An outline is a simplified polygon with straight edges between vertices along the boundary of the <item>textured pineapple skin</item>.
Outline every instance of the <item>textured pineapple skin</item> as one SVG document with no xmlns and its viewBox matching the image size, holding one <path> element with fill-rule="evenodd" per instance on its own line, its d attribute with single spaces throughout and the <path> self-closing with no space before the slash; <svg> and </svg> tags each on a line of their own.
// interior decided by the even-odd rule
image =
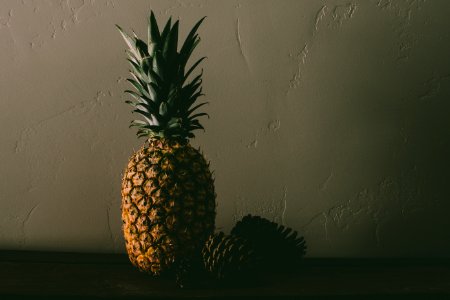
<svg viewBox="0 0 450 300">
<path fill-rule="evenodd" d="M 178 258 L 189 256 L 199 252 L 208 236 L 214 232 L 216 209 L 215 200 L 214 181 L 207 162 L 202 154 L 187 142 L 181 140 L 153 138 L 130 158 L 122 179 L 122 213 L 123 229 L 127 252 L 130 260 L 139 270 L 156 275 L 159 275 L 170 268 L 174 261 Z"/>
</svg>

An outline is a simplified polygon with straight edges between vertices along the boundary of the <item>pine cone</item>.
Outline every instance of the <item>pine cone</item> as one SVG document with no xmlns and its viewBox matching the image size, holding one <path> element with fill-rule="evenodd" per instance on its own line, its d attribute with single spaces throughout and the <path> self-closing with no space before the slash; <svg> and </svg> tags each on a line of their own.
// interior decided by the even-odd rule
<svg viewBox="0 0 450 300">
<path fill-rule="evenodd" d="M 240 236 L 248 241 L 258 254 L 262 256 L 263 264 L 265 269 L 271 268 L 277 270 L 291 270 L 297 267 L 306 252 L 306 247 L 304 237 L 299 237 L 297 232 L 261 217 L 248 215 L 241 220 L 237 222 L 231 232 L 232 235 Z"/>
<path fill-rule="evenodd" d="M 258 258 L 251 246 L 245 239 L 231 235 L 226 235 L 222 232 L 210 235 L 202 251 L 204 265 L 206 270 L 212 274 L 216 279 L 223 280 L 235 281 L 247 275 L 253 271 L 255 266 L 258 262 Z"/>
</svg>

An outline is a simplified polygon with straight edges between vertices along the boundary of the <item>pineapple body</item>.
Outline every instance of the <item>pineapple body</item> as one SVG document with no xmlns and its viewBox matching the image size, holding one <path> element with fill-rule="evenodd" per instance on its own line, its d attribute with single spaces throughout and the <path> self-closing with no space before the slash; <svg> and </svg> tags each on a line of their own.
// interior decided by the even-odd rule
<svg viewBox="0 0 450 300">
<path fill-rule="evenodd" d="M 126 248 L 130 261 L 142 271 L 158 275 L 169 269 L 174 261 L 181 258 L 191 256 L 200 251 L 207 237 L 214 231 L 215 209 L 215 196 L 213 179 L 207 162 L 202 154 L 185 140 L 175 139 L 151 138 L 148 144 L 144 146 L 131 157 L 123 175 L 122 184 L 122 210 L 123 230 L 126 244 Z"/>
</svg>

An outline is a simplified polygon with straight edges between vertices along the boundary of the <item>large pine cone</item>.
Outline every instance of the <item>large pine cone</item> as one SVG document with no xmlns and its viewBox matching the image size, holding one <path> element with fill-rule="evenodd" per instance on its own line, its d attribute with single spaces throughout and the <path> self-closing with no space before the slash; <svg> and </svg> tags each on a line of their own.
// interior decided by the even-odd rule
<svg viewBox="0 0 450 300">
<path fill-rule="evenodd" d="M 304 238 L 299 236 L 297 232 L 261 217 L 255 216 L 247 215 L 235 225 L 231 232 L 232 235 L 238 236 L 247 240 L 255 250 L 262 257 L 264 269 L 281 270 L 292 270 L 297 267 L 306 252 L 306 246 Z"/>
</svg>

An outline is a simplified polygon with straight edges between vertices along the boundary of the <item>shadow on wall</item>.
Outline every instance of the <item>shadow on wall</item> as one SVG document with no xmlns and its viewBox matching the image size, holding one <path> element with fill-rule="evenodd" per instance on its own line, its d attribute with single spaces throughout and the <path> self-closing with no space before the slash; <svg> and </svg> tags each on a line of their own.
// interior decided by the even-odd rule
<svg viewBox="0 0 450 300">
<path fill-rule="evenodd" d="M 435 75 L 421 83 L 418 78 L 423 77 L 421 67 L 417 64 L 411 73 L 396 79 L 393 75 L 375 76 L 373 86 L 369 86 L 364 83 L 354 91 L 351 99 L 337 110 L 338 115 L 346 109 L 345 115 L 354 119 L 347 119 L 347 127 L 342 127 L 335 140 L 343 143 L 336 145 L 338 161 L 344 174 L 340 179 L 343 186 L 357 186 L 364 187 L 354 198 L 334 206 L 324 213 L 324 224 L 327 237 L 338 248 L 346 243 L 346 250 L 337 252 L 352 256 L 377 255 L 400 256 L 450 256 L 450 239 L 446 233 L 450 228 L 449 170 L 450 166 L 450 75 Z M 348 240 L 338 241 L 349 229 L 353 234 Z M 349 244 L 353 245 L 353 252 L 348 254 Z M 379 73 L 381 67 L 373 66 Z"/>
<path fill-rule="evenodd" d="M 293 140 L 298 141 L 295 151 L 305 156 L 302 163 L 297 161 L 293 174 L 303 176 L 294 182 L 298 185 L 308 186 L 309 191 L 300 190 L 305 200 L 298 212 L 311 218 L 301 221 L 300 231 L 308 231 L 312 241 L 311 252 L 318 251 L 317 255 L 358 256 L 421 256 L 425 255 L 450 256 L 450 240 L 445 233 L 450 227 L 449 171 L 450 165 L 450 66 L 448 58 L 450 43 L 440 29 L 447 22 L 439 12 L 431 12 L 433 5 L 416 10 L 400 1 L 382 9 L 359 4 L 349 22 L 336 29 L 329 26 L 334 20 L 333 13 L 320 10 L 318 21 L 324 23 L 313 40 L 309 41 L 303 56 L 302 69 L 304 83 L 295 98 L 301 107 L 299 121 L 294 128 L 301 128 L 302 133 L 290 133 Z M 386 23 L 378 27 L 374 25 L 381 17 L 386 18 Z M 422 22 L 431 16 L 433 21 Z"/>
<path fill-rule="evenodd" d="M 449 181 L 448 171 L 450 166 L 450 101 L 450 74 L 443 76 L 434 76 L 423 85 L 424 91 L 415 98 L 406 97 L 403 101 L 403 108 L 399 113 L 399 118 L 402 122 L 399 132 L 402 143 L 392 158 L 392 164 L 406 171 L 402 173 L 397 181 L 397 186 L 394 190 L 389 187 L 391 200 L 396 201 L 400 204 L 399 209 L 385 212 L 395 214 L 379 229 L 384 231 L 384 238 L 391 247 L 402 249 L 401 255 L 418 255 L 422 254 L 450 256 L 450 239 L 444 232 L 450 228 L 450 219 L 448 214 L 450 210 Z M 416 68 L 417 75 L 421 73 L 420 68 Z M 414 90 L 415 86 L 410 86 L 408 90 Z"/>
</svg>

